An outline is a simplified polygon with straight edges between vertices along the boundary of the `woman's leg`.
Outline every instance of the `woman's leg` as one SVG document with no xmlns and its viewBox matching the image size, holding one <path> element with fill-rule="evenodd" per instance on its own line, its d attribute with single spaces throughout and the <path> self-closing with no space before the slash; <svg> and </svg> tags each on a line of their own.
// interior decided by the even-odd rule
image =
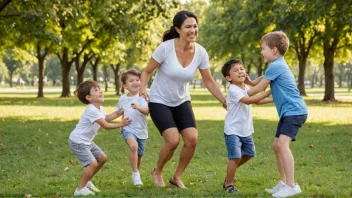
<svg viewBox="0 0 352 198">
<path fill-rule="evenodd" d="M 154 184 L 158 187 L 165 187 L 165 184 L 163 180 L 162 173 L 164 167 L 166 163 L 170 160 L 179 144 L 180 138 L 179 132 L 178 132 L 177 128 L 170 128 L 165 130 L 162 134 L 165 141 L 165 143 L 162 147 L 159 153 L 159 157 L 158 159 L 156 168 L 154 168 L 152 174 L 153 174 Z"/>
<path fill-rule="evenodd" d="M 184 143 L 184 145 L 181 151 L 178 165 L 177 166 L 176 170 L 173 176 L 173 180 L 177 183 L 180 188 L 185 188 L 181 180 L 181 177 L 184 171 L 193 157 L 193 156 L 195 152 L 198 141 L 198 132 L 196 128 L 191 127 L 185 129 L 181 131 L 181 133 Z"/>
</svg>

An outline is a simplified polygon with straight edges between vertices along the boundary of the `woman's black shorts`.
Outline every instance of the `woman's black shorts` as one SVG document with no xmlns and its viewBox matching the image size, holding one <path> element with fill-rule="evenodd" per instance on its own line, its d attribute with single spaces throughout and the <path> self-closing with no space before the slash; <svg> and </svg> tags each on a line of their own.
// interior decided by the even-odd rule
<svg viewBox="0 0 352 198">
<path fill-rule="evenodd" d="M 151 118 L 161 134 L 167 129 L 172 128 L 177 128 L 180 133 L 183 129 L 191 127 L 196 128 L 196 124 L 194 115 L 190 101 L 187 101 L 175 107 L 171 107 L 158 103 L 153 103 L 149 102 L 148 107 L 149 105 L 149 110 Z"/>
</svg>

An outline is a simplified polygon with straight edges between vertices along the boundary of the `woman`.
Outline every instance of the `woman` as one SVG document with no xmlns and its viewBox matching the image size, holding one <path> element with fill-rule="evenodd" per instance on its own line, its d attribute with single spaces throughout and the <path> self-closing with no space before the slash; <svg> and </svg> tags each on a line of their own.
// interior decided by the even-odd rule
<svg viewBox="0 0 352 198">
<path fill-rule="evenodd" d="M 186 188 L 181 180 L 182 174 L 191 160 L 195 152 L 198 139 L 198 133 L 194 116 L 190 100 L 190 95 L 188 90 L 189 82 L 192 81 L 198 69 L 207 88 L 221 103 L 226 104 L 226 99 L 211 75 L 209 67 L 209 59 L 206 50 L 200 45 L 195 42 L 198 32 L 197 18 L 192 12 L 186 11 L 182 11 L 177 13 L 173 20 L 173 25 L 169 30 L 164 33 L 163 42 L 157 48 L 153 54 L 147 66 L 142 73 L 141 78 L 141 86 L 140 95 L 144 97 L 149 103 L 150 114 L 154 123 L 163 137 L 165 142 L 160 151 L 157 165 L 152 172 L 154 183 L 157 187 L 166 187 L 162 175 L 164 165 L 170 160 L 179 144 L 181 135 L 184 141 L 184 144 L 180 154 L 179 162 L 173 176 L 168 182 L 180 188 Z M 152 74 L 156 69 L 158 70 L 151 86 L 149 96 L 146 91 L 146 85 Z"/>
</svg>

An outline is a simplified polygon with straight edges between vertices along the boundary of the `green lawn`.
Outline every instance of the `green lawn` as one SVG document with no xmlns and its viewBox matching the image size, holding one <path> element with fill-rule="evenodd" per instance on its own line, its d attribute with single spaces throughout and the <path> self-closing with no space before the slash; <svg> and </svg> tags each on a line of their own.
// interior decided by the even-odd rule
<svg viewBox="0 0 352 198">
<path fill-rule="evenodd" d="M 35 197 L 67 197 L 71 196 L 80 179 L 82 168 L 68 146 L 67 139 L 86 107 L 73 97 L 67 99 L 57 98 L 61 93 L 45 93 L 46 98 L 36 99 L 36 93 L 0 93 L 0 197 L 23 197 L 28 193 Z M 196 116 L 199 133 L 199 142 L 196 154 L 184 174 L 183 182 L 189 188 L 185 190 L 176 189 L 168 184 L 166 188 L 157 188 L 153 186 L 152 178 L 150 173 L 156 162 L 160 146 L 164 142 L 149 117 L 149 137 L 146 148 L 146 153 L 141 166 L 141 174 L 144 185 L 141 189 L 134 188 L 131 179 L 131 170 L 128 158 L 128 148 L 118 129 L 107 131 L 100 129 L 94 141 L 105 151 L 109 159 L 107 163 L 93 180 L 94 184 L 103 191 L 97 195 L 103 197 L 233 197 L 224 192 L 221 185 L 226 173 L 227 159 L 227 154 L 223 138 L 223 122 L 226 112 L 214 98 L 205 91 L 192 92 L 192 103 Z M 309 118 L 297 137 L 297 142 L 292 143 L 292 150 L 295 158 L 296 178 L 304 192 L 298 197 L 352 197 L 352 100 L 343 100 L 336 104 L 330 104 L 320 102 L 321 98 L 310 97 L 305 98 L 309 109 Z M 244 197 L 271 197 L 263 189 L 276 185 L 279 177 L 276 167 L 275 158 L 271 148 L 278 119 L 274 104 L 253 107 L 254 125 L 255 129 L 254 138 L 256 145 L 257 156 L 238 170 L 236 187 L 240 190 L 237 196 Z M 178 148 L 175 155 L 165 167 L 164 178 L 166 182 L 171 176 L 177 165 L 180 148 Z M 119 98 L 109 91 L 105 97 L 104 107 L 108 113 L 113 111 Z M 313 93 L 323 93 L 318 89 L 307 90 L 308 94 Z M 341 90 L 337 93 L 351 96 L 350 92 Z"/>
</svg>

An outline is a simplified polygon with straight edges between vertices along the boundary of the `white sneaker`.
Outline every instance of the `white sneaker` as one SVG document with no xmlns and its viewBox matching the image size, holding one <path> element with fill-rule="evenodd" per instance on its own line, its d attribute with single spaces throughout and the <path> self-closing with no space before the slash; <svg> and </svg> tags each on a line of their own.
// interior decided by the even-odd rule
<svg viewBox="0 0 352 198">
<path fill-rule="evenodd" d="M 271 189 L 265 189 L 265 191 L 270 193 L 273 194 L 281 190 L 281 188 L 285 185 L 284 181 L 283 183 L 281 179 L 276 186 Z"/>
<path fill-rule="evenodd" d="M 139 172 L 133 172 L 132 175 L 132 180 L 134 184 L 134 186 L 137 186 L 139 187 L 144 184 L 142 182 L 141 180 Z"/>
<path fill-rule="evenodd" d="M 84 196 L 95 195 L 95 193 L 91 191 L 86 187 L 85 187 L 80 190 L 76 189 L 74 193 L 74 196 Z"/>
<path fill-rule="evenodd" d="M 96 192 L 100 192 L 100 190 L 94 186 L 94 184 L 90 181 L 88 181 L 86 185 L 86 187 L 92 191 Z"/>
<path fill-rule="evenodd" d="M 286 185 L 278 192 L 272 195 L 274 197 L 288 197 L 293 196 L 302 192 L 299 185 L 298 184 L 297 182 L 294 188 L 289 187 L 291 186 Z"/>
</svg>

